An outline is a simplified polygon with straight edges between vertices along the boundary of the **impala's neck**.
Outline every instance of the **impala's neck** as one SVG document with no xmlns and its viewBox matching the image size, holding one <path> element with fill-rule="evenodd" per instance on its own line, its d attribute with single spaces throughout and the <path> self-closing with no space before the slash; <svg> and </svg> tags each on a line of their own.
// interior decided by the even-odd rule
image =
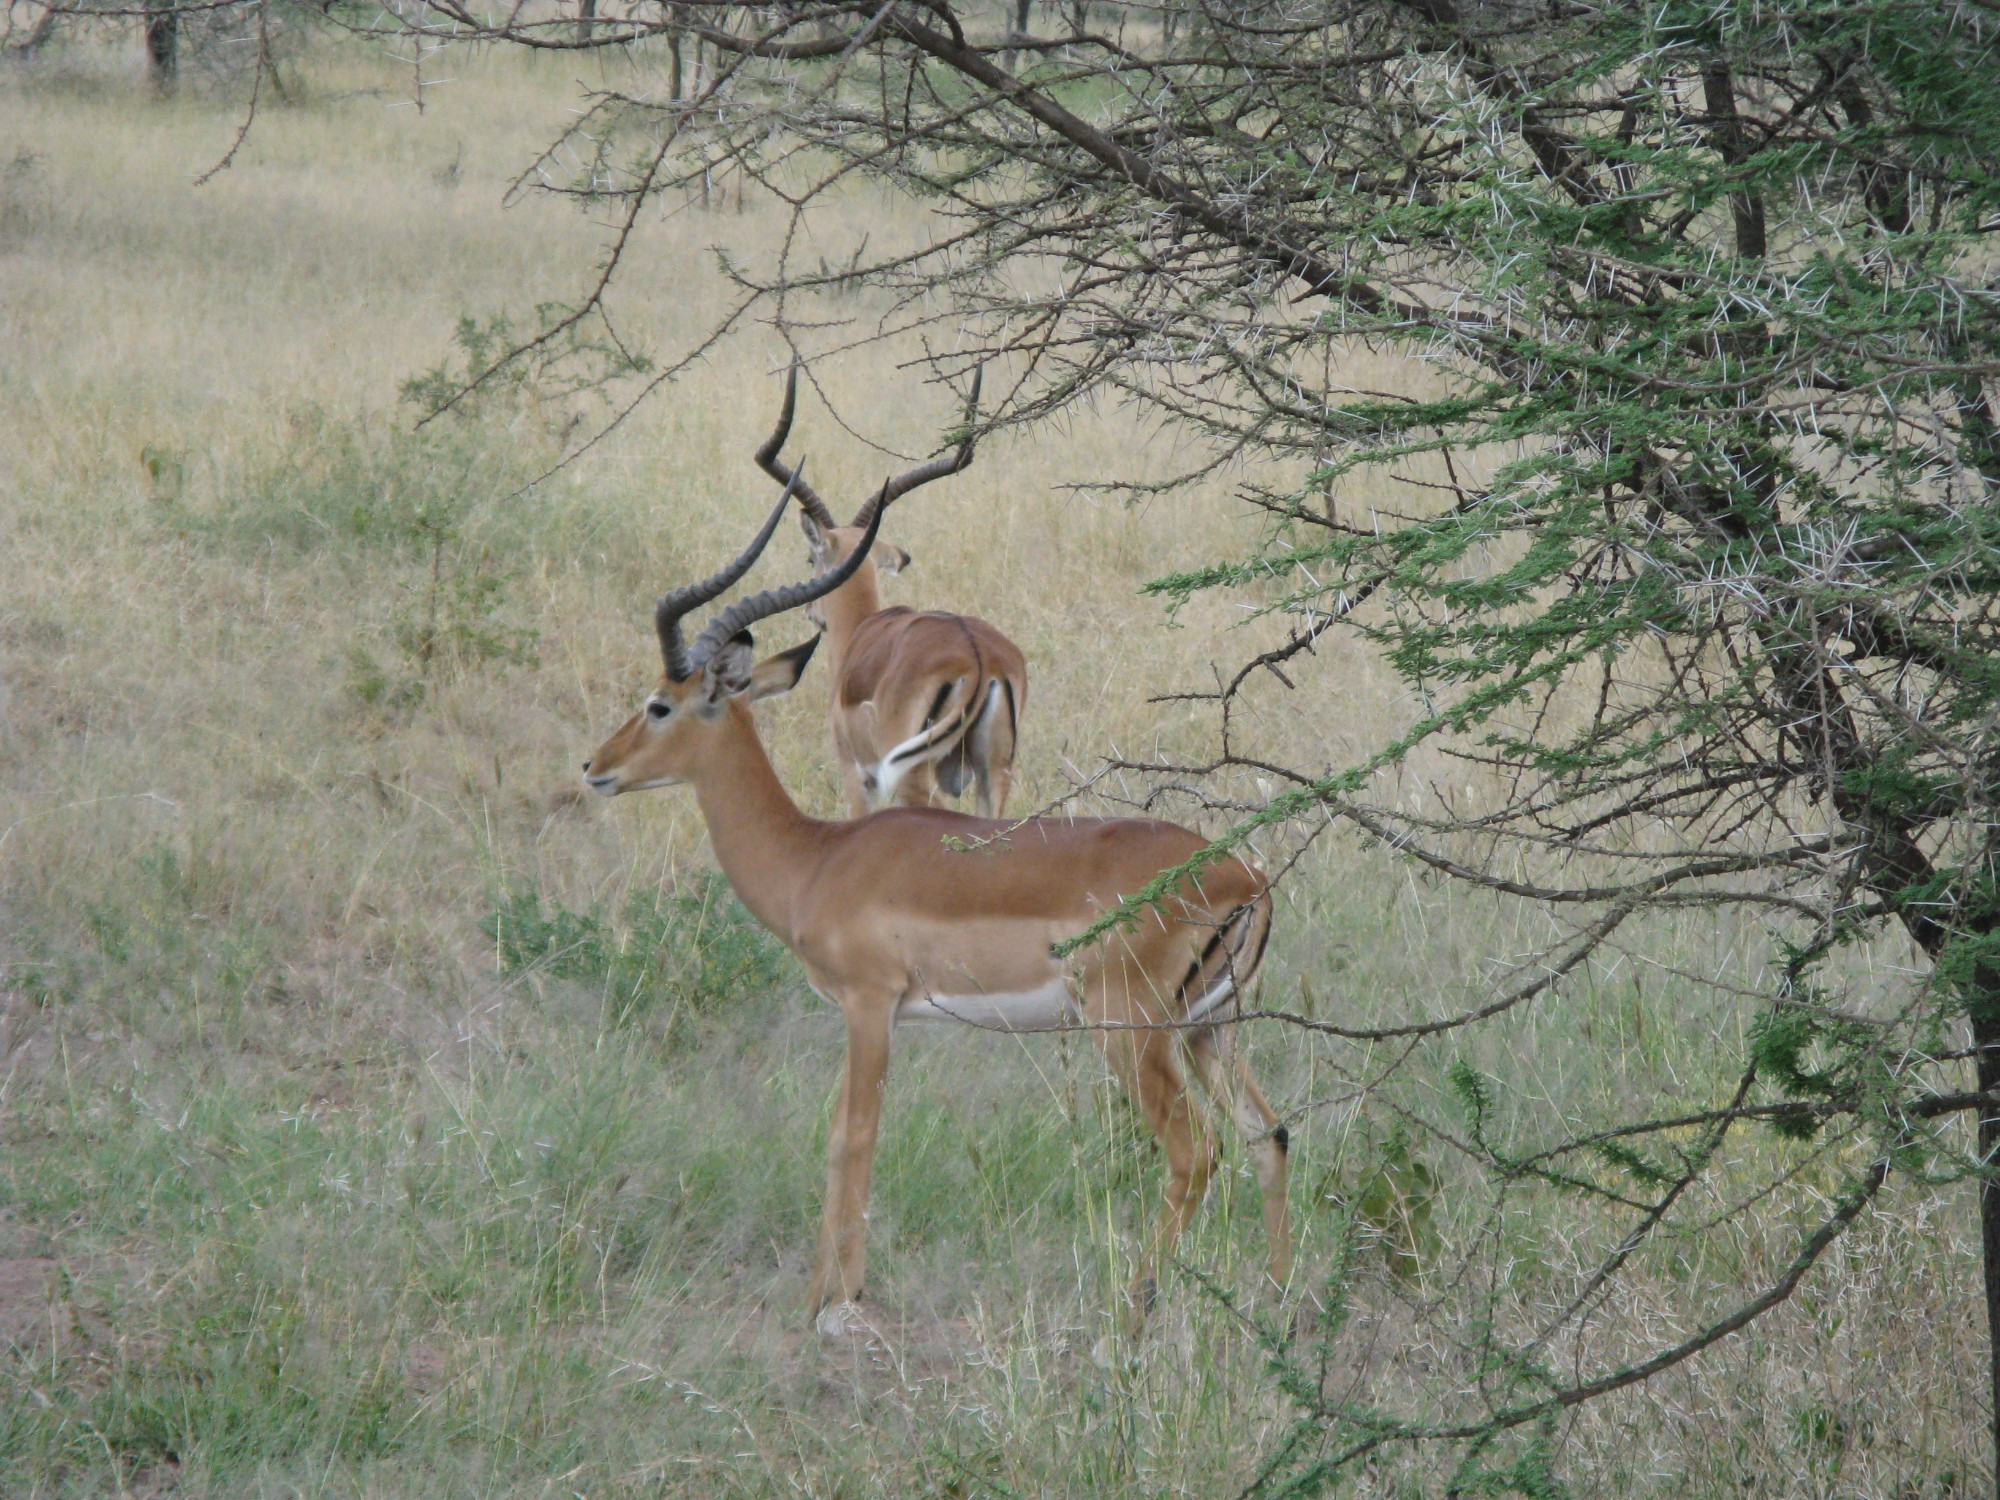
<svg viewBox="0 0 2000 1500">
<path fill-rule="evenodd" d="M 836 681 L 855 630 L 866 618 L 882 610 L 878 572 L 872 560 L 867 560 L 857 571 L 854 576 L 827 596 L 821 606 L 826 623 L 830 673 Z"/>
<path fill-rule="evenodd" d="M 781 784 L 758 735 L 749 706 L 738 699 L 727 704 L 718 745 L 701 772 L 691 778 L 717 860 L 739 899 L 762 924 L 790 945 L 793 932 L 792 914 L 799 890 L 810 873 L 826 826 L 802 813 Z"/>
</svg>

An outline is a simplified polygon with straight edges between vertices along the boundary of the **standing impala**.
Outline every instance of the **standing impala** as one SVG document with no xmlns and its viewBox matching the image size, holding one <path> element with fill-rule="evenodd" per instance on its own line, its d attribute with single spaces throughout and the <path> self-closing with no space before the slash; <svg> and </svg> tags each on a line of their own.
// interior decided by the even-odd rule
<svg viewBox="0 0 2000 1500">
<path fill-rule="evenodd" d="M 993 818 L 1003 813 L 1011 784 L 1018 725 L 1027 690 L 1025 659 L 1013 642 L 985 620 L 951 613 L 882 607 L 878 575 L 896 573 L 910 562 L 908 553 L 885 543 L 874 548 L 818 606 L 826 631 L 831 679 L 829 725 L 852 817 L 889 805 L 927 807 L 974 784 L 980 814 Z M 972 425 L 981 384 L 976 373 L 968 406 L 966 436 L 958 449 L 889 480 L 845 527 L 797 471 L 779 460 L 795 412 L 798 365 L 793 363 L 776 429 L 754 453 L 760 467 L 795 493 L 815 569 L 828 570 L 861 553 L 861 539 L 884 507 L 916 487 L 967 468 L 973 453 Z"/>
<path fill-rule="evenodd" d="M 799 958 L 816 993 L 840 1007 L 848 1030 L 844 1079 L 830 1135 L 827 1186 L 808 1312 L 824 1335 L 853 1328 L 864 1274 L 866 1208 L 892 1033 L 900 1021 L 933 1018 L 1010 1032 L 1085 1023 L 1166 1152 L 1168 1174 L 1163 1211 L 1135 1273 L 1130 1306 L 1136 1318 L 1151 1299 L 1153 1267 L 1190 1221 L 1215 1165 L 1212 1137 L 1185 1084 L 1178 1057 L 1184 1052 L 1206 1091 L 1229 1110 L 1245 1137 L 1263 1196 L 1272 1277 L 1283 1283 L 1290 1266 L 1285 1131 L 1235 1050 L 1231 1013 L 1262 958 L 1273 906 L 1262 875 L 1233 857 L 1215 861 L 1133 922 L 1058 960 L 1050 949 L 1204 848 L 1200 836 L 1154 820 L 1039 818 L 1012 825 L 940 809 L 894 808 L 844 823 L 805 816 L 780 784 L 754 725 L 750 704 L 794 687 L 812 654 L 814 641 L 753 664 L 751 624 L 830 594 L 862 567 L 880 520 L 879 507 L 844 562 L 816 579 L 744 598 L 719 612 L 689 647 L 680 621 L 742 577 L 768 542 L 797 487 L 797 476 L 743 554 L 708 580 L 663 595 L 654 611 L 665 673 L 634 715 L 585 764 L 585 783 L 602 795 L 691 784 L 720 865 L 743 904 Z"/>
</svg>

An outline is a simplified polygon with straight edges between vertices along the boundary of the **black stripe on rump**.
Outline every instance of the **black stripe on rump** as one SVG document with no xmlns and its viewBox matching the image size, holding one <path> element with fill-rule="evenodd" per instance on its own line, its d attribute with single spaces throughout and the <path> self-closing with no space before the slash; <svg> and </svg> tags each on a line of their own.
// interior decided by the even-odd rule
<svg viewBox="0 0 2000 1500">
<path fill-rule="evenodd" d="M 1243 910 L 1254 919 L 1262 910 L 1265 917 L 1258 939 L 1256 950 L 1247 964 L 1242 963 L 1242 953 L 1237 954 L 1237 967 L 1254 975 L 1261 966 L 1267 947 L 1273 923 L 1268 915 L 1269 894 L 1267 890 L 1246 904 Z"/>
<path fill-rule="evenodd" d="M 1190 1000 L 1192 987 L 1201 976 L 1210 960 L 1227 935 L 1230 923 L 1226 922 L 1216 929 L 1208 943 L 1191 966 L 1179 989 L 1179 993 L 1184 1009 Z"/>
<path fill-rule="evenodd" d="M 951 681 L 941 684 L 923 721 L 923 725 L 926 729 L 935 723 L 947 704 L 954 685 Z"/>
<path fill-rule="evenodd" d="M 931 727 L 920 741 L 891 754 L 888 758 L 890 764 L 926 755 L 951 738 L 955 732 L 963 732 L 965 712 L 962 704 L 957 715 Z"/>
<path fill-rule="evenodd" d="M 1268 897 L 1267 893 L 1240 906 L 1219 926 L 1183 980 L 1180 992 L 1185 1005 L 1193 999 L 1192 988 L 1203 975 L 1222 944 L 1231 938 L 1247 943 L 1250 937 L 1250 927 L 1260 915 L 1260 909 Z M 1253 975 L 1261 964 L 1269 938 L 1271 924 L 1266 920 L 1257 936 L 1257 947 L 1246 963 L 1243 948 L 1234 948 L 1227 956 L 1227 969 L 1232 990 L 1240 994 L 1241 979 L 1246 974 Z"/>
</svg>

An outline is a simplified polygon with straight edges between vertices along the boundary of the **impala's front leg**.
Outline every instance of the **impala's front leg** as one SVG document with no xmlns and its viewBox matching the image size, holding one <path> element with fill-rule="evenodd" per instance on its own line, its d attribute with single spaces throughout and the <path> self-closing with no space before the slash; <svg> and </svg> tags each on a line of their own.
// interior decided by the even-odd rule
<svg viewBox="0 0 2000 1500">
<path fill-rule="evenodd" d="M 856 1001 L 843 995 L 840 999 L 848 1020 L 847 1054 L 843 1084 L 830 1131 L 827 1184 L 816 1266 L 809 1293 L 809 1312 L 820 1334 L 836 1337 L 848 1332 L 860 1316 L 855 1305 L 862 1293 L 865 1270 L 867 1204 L 888 1062 L 893 998 Z"/>
</svg>

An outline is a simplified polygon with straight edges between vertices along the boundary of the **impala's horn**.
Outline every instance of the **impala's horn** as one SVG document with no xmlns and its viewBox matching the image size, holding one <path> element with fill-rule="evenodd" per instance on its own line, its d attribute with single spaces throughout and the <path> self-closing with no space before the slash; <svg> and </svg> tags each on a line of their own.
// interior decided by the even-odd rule
<svg viewBox="0 0 2000 1500">
<path fill-rule="evenodd" d="M 680 621 L 687 613 L 714 599 L 748 572 L 774 534 L 794 495 L 793 485 L 788 483 L 769 517 L 743 552 L 732 562 L 703 581 L 670 591 L 656 601 L 655 622 L 661 645 L 666 673 L 670 680 L 682 681 L 695 670 L 680 631 Z"/>
<path fill-rule="evenodd" d="M 978 404 L 983 376 L 983 365 L 976 368 L 966 408 L 963 439 L 956 451 L 942 455 L 885 482 L 882 490 L 862 507 L 850 524 L 857 527 L 868 526 L 880 510 L 910 491 L 939 478 L 958 473 L 968 467 L 974 453 Z"/>
<path fill-rule="evenodd" d="M 839 524 L 828 506 L 804 480 L 799 469 L 786 467 L 778 457 L 789 434 L 795 412 L 799 363 L 795 357 L 789 369 L 784 399 L 777 423 L 769 437 L 754 452 L 756 463 L 771 477 L 793 489 L 804 511 L 823 528 L 831 529 Z"/>
<path fill-rule="evenodd" d="M 857 548 L 835 568 L 807 581 L 754 594 L 729 606 L 703 629 L 689 653 L 693 671 L 701 669 L 719 648 L 761 620 L 804 605 L 833 591 L 851 577 L 871 550 L 879 528 L 880 514 L 879 507 L 871 518 Z"/>
</svg>

